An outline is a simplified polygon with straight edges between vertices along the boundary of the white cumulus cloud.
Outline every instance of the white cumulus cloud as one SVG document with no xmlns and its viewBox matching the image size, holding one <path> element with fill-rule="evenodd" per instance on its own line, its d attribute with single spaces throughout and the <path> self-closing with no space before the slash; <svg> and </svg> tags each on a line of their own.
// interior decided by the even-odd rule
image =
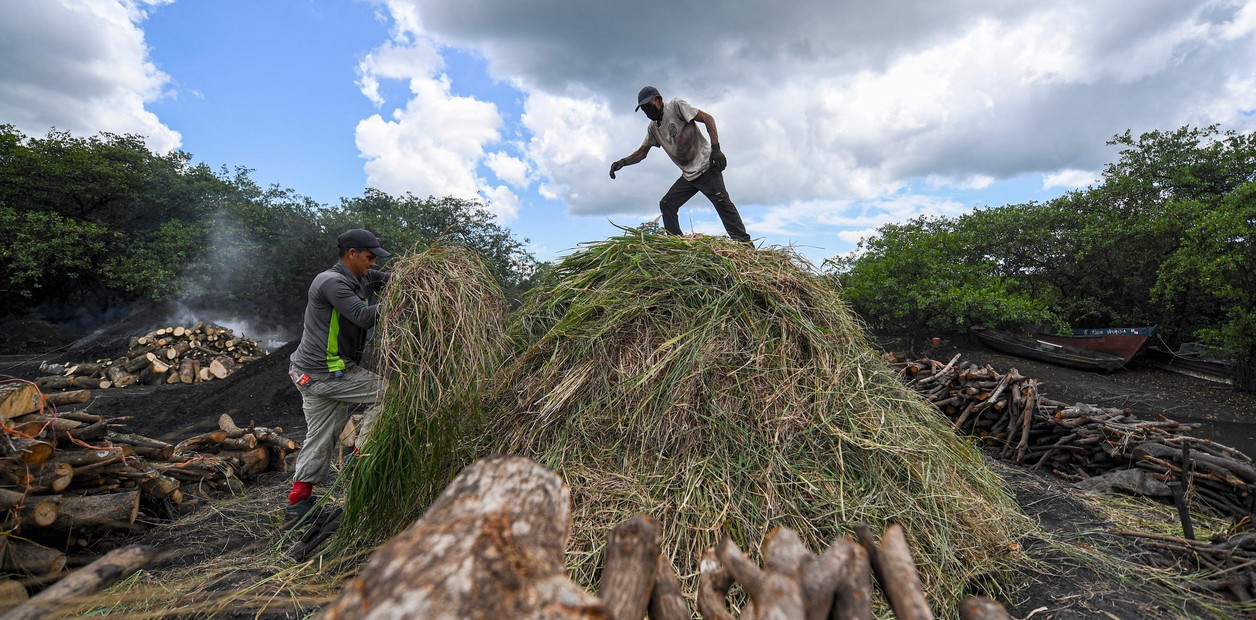
<svg viewBox="0 0 1256 620">
<path fill-rule="evenodd" d="M 83 136 L 104 132 L 143 134 L 152 150 L 164 153 L 180 147 L 181 135 L 164 124 L 144 106 L 162 97 L 170 78 L 152 63 L 141 26 L 151 6 L 166 3 L 157 1 L 99 0 L 87 2 L 72 0 L 6 0 L 0 7 L 0 97 L 0 122 L 12 124 L 26 135 L 41 136 L 52 127 Z"/>
</svg>

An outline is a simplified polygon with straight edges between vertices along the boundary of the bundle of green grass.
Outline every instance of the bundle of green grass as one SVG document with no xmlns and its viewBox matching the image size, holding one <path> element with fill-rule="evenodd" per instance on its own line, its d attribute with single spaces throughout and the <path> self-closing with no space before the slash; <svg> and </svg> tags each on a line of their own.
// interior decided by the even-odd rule
<svg viewBox="0 0 1256 620">
<path fill-rule="evenodd" d="M 368 434 L 363 456 L 355 459 L 350 469 L 346 505 L 337 537 L 341 549 L 363 549 L 379 543 L 407 527 L 473 457 L 465 438 L 479 434 L 477 423 L 482 383 L 495 372 L 508 349 L 505 296 L 484 262 L 471 249 L 453 243 L 439 242 L 394 259 L 391 278 L 382 294 L 376 337 L 380 371 L 387 383 L 380 412 Z"/>
<path fill-rule="evenodd" d="M 721 238 L 655 236 L 628 229 L 622 235 L 580 250 L 559 263 L 551 277 L 513 315 L 510 330 L 516 349 L 512 362 L 498 377 L 478 453 L 511 453 L 529 457 L 556 470 L 572 488 L 574 507 L 569 563 L 577 581 L 592 587 L 606 537 L 613 526 L 642 511 L 658 519 L 665 533 L 664 549 L 680 572 L 693 577 L 702 550 L 726 533 L 745 548 L 754 548 L 772 527 L 789 526 L 819 552 L 860 521 L 879 531 L 893 521 L 905 526 L 927 591 L 936 609 L 954 609 L 970 578 L 1000 573 L 1009 564 L 1015 539 L 1029 527 L 976 449 L 955 435 L 940 415 L 892 376 L 832 283 L 814 274 L 806 262 L 788 250 L 753 248 Z"/>
</svg>

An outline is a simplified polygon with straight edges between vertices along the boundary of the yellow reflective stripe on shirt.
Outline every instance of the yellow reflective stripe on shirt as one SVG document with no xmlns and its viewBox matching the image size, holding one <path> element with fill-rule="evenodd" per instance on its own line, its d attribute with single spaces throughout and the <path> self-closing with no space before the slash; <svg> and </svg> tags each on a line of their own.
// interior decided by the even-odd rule
<svg viewBox="0 0 1256 620">
<path fill-rule="evenodd" d="M 333 308 L 331 313 L 326 352 L 326 357 L 328 372 L 332 372 L 343 371 L 346 366 L 343 360 L 338 354 L 338 337 L 340 329 L 340 314 L 338 310 Z"/>
</svg>

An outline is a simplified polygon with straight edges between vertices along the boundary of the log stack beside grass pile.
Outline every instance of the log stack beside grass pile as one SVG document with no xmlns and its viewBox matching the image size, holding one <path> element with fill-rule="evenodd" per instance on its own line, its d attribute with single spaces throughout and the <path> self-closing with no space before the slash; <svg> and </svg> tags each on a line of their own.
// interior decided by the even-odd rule
<svg viewBox="0 0 1256 620">
<path fill-rule="evenodd" d="M 1145 471 L 1151 479 L 1173 485 L 1208 512 L 1219 516 L 1240 518 L 1252 515 L 1256 492 L 1256 468 L 1251 457 L 1225 445 L 1191 436 L 1194 427 L 1157 415 L 1152 419 L 1141 419 L 1128 409 L 1064 403 L 1043 396 L 1038 381 L 1021 375 L 1014 369 L 999 374 L 992 366 L 959 361 L 959 354 L 946 363 L 929 359 L 906 360 L 887 352 L 885 358 L 902 380 L 950 419 L 956 432 L 980 438 L 987 451 L 996 457 L 1049 472 L 1072 482 L 1131 468 Z"/>
<path fill-rule="evenodd" d="M 118 358 L 67 364 L 42 364 L 41 370 L 49 374 L 34 381 L 44 391 L 72 389 L 101 389 L 134 385 L 187 384 L 226 378 L 241 366 L 266 354 L 257 341 L 235 335 L 231 329 L 210 323 L 199 322 L 190 326 L 168 326 L 131 338 L 129 350 Z"/>
<path fill-rule="evenodd" d="M 95 539 L 119 530 L 133 531 L 142 505 L 160 512 L 163 506 L 182 503 L 188 494 L 233 493 L 243 490 L 243 483 L 268 470 L 285 470 L 287 455 L 300 447 L 279 429 L 237 425 L 229 415 L 223 414 L 215 431 L 190 437 L 176 444 L 126 432 L 121 425 L 84 411 L 59 411 L 47 405 L 43 395 L 28 382 L 0 383 L 0 409 L 3 413 L 0 446 L 0 571 L 53 579 L 65 567 L 67 552 L 86 551 Z"/>
</svg>

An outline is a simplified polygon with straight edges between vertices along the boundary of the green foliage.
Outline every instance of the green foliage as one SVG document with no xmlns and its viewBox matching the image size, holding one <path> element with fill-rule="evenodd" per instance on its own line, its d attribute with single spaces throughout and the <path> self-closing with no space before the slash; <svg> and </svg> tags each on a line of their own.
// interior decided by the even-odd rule
<svg viewBox="0 0 1256 620">
<path fill-rule="evenodd" d="M 282 321 L 299 317 L 304 307 L 309 284 L 315 275 L 336 263 L 335 237 L 339 233 L 329 231 L 321 221 L 324 209 L 313 200 L 277 186 L 261 187 L 249 177 L 249 169 L 238 168 L 232 172 L 220 171 L 219 176 L 226 184 L 227 190 L 215 198 L 200 223 L 201 246 L 198 252 L 184 267 L 182 275 L 183 297 L 196 305 L 224 309 L 247 317 L 272 317 Z"/>
<path fill-rule="evenodd" d="M 103 255 L 111 236 L 103 226 L 94 223 L 81 221 L 46 212 L 21 212 L 0 204 L 0 273 L 5 274 L 0 284 L 5 292 L 16 293 L 26 300 L 42 297 L 58 298 L 68 289 L 79 286 L 92 279 L 96 263 Z M 17 301 L 9 296 L 10 303 Z"/>
<path fill-rule="evenodd" d="M 1045 306 L 1023 290 L 1018 280 L 1001 271 L 1008 267 L 982 254 L 981 248 L 969 242 L 973 237 L 957 222 L 935 218 L 920 217 L 903 224 L 890 224 L 878 229 L 878 235 L 860 242 L 858 255 L 828 262 L 830 269 L 837 274 L 846 298 L 857 311 L 876 326 L 903 330 L 915 335 L 927 329 L 953 331 L 977 323 L 998 326 L 1026 323 L 1052 323 L 1058 320 Z"/>
<path fill-rule="evenodd" d="M 174 299 L 247 317 L 270 317 L 289 326 L 298 321 L 312 277 L 337 262 L 336 236 L 349 228 L 368 228 L 380 235 L 394 252 L 426 247 L 437 239 L 456 240 L 479 254 L 502 285 L 515 296 L 528 287 L 542 266 L 479 202 L 453 198 L 394 197 L 373 189 L 330 208 L 280 186 L 262 187 L 249 178 L 248 168 L 212 170 L 206 165 L 192 165 L 189 153 L 152 154 L 141 136 L 107 134 L 83 138 L 53 130 L 41 138 L 27 138 L 10 125 L 0 125 L 0 240 L 5 242 L 0 261 L 6 275 L 3 286 L 20 294 L 3 312 L 14 315 L 52 306 L 92 306 L 98 309 L 142 299 Z"/>
<path fill-rule="evenodd" d="M 1256 231 L 1256 182 L 1248 182 L 1210 206 L 1195 200 L 1181 202 L 1178 210 L 1198 213 L 1183 236 L 1180 248 L 1163 267 L 1155 291 L 1157 300 L 1196 299 L 1192 306 L 1211 319 L 1201 324 L 1195 332 L 1207 342 L 1235 354 L 1243 366 L 1243 382 L 1251 382 L 1252 361 L 1256 358 Z"/>
<path fill-rule="evenodd" d="M 164 223 L 145 240 L 138 240 L 120 248 L 106 260 L 102 272 L 112 287 L 137 297 L 158 300 L 180 299 L 184 292 L 179 280 L 180 270 L 202 245 L 202 232 L 195 227 L 176 220 L 171 220 Z"/>
<path fill-rule="evenodd" d="M 1157 324 L 1169 343 L 1201 339 L 1223 348 L 1251 369 L 1256 361 L 1256 328 L 1252 308 L 1256 306 L 1255 262 L 1251 184 L 1256 180 L 1256 135 L 1220 131 L 1215 126 L 1119 135 L 1108 144 L 1121 147 L 1119 159 L 1105 168 L 1101 184 L 1050 201 L 985 208 L 960 217 L 886 225 L 861 244 L 857 255 L 831 261 L 853 306 L 871 322 L 911 330 L 983 323 L 1010 327 L 1065 323 L 1081 327 Z"/>
</svg>

